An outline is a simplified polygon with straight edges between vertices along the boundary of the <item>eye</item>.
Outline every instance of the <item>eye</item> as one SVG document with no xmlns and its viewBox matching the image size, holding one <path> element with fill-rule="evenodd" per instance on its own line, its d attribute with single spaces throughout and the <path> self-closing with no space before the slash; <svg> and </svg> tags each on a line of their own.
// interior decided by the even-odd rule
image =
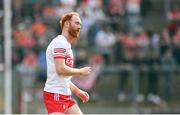
<svg viewBox="0 0 180 115">
<path fill-rule="evenodd" d="M 83 25 L 79 22 L 75 22 L 76 25 L 81 25 L 79 26 Z"/>
</svg>

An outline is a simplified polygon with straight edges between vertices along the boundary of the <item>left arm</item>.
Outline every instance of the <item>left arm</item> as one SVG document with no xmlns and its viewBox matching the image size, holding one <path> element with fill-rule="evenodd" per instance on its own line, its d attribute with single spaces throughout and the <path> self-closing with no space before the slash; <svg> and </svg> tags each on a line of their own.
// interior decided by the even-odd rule
<svg viewBox="0 0 180 115">
<path fill-rule="evenodd" d="M 89 100 L 89 94 L 86 92 L 80 89 L 74 84 L 71 82 L 70 83 L 70 88 L 73 93 L 84 102 L 90 101 Z"/>
</svg>

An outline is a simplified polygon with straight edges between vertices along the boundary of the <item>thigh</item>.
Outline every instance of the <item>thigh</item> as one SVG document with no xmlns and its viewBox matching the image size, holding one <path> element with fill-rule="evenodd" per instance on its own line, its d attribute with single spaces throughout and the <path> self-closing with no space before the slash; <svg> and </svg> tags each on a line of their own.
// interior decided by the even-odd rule
<svg viewBox="0 0 180 115">
<path fill-rule="evenodd" d="M 67 114 L 83 114 L 78 105 L 76 104 L 72 105 L 67 111 Z"/>
</svg>

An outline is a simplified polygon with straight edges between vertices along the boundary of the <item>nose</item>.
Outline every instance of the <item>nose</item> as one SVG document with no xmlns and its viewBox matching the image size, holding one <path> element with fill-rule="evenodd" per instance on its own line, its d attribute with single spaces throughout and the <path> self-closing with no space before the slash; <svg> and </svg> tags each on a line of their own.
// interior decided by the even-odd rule
<svg viewBox="0 0 180 115">
<path fill-rule="evenodd" d="M 79 23 L 78 27 L 79 31 L 81 29 L 81 25 Z"/>
<path fill-rule="evenodd" d="M 79 28 L 78 26 L 77 31 L 80 32 L 81 30 L 80 26 Z"/>
</svg>

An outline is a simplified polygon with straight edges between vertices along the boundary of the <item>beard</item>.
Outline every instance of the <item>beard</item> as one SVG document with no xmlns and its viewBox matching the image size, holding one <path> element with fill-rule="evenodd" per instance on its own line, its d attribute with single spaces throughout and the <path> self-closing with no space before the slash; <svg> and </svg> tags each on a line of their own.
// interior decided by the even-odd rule
<svg viewBox="0 0 180 115">
<path fill-rule="evenodd" d="M 72 27 L 71 26 L 68 30 L 68 31 L 71 37 L 72 36 L 74 38 L 78 39 L 80 35 L 80 30 L 79 29 L 75 29 Z"/>
</svg>

